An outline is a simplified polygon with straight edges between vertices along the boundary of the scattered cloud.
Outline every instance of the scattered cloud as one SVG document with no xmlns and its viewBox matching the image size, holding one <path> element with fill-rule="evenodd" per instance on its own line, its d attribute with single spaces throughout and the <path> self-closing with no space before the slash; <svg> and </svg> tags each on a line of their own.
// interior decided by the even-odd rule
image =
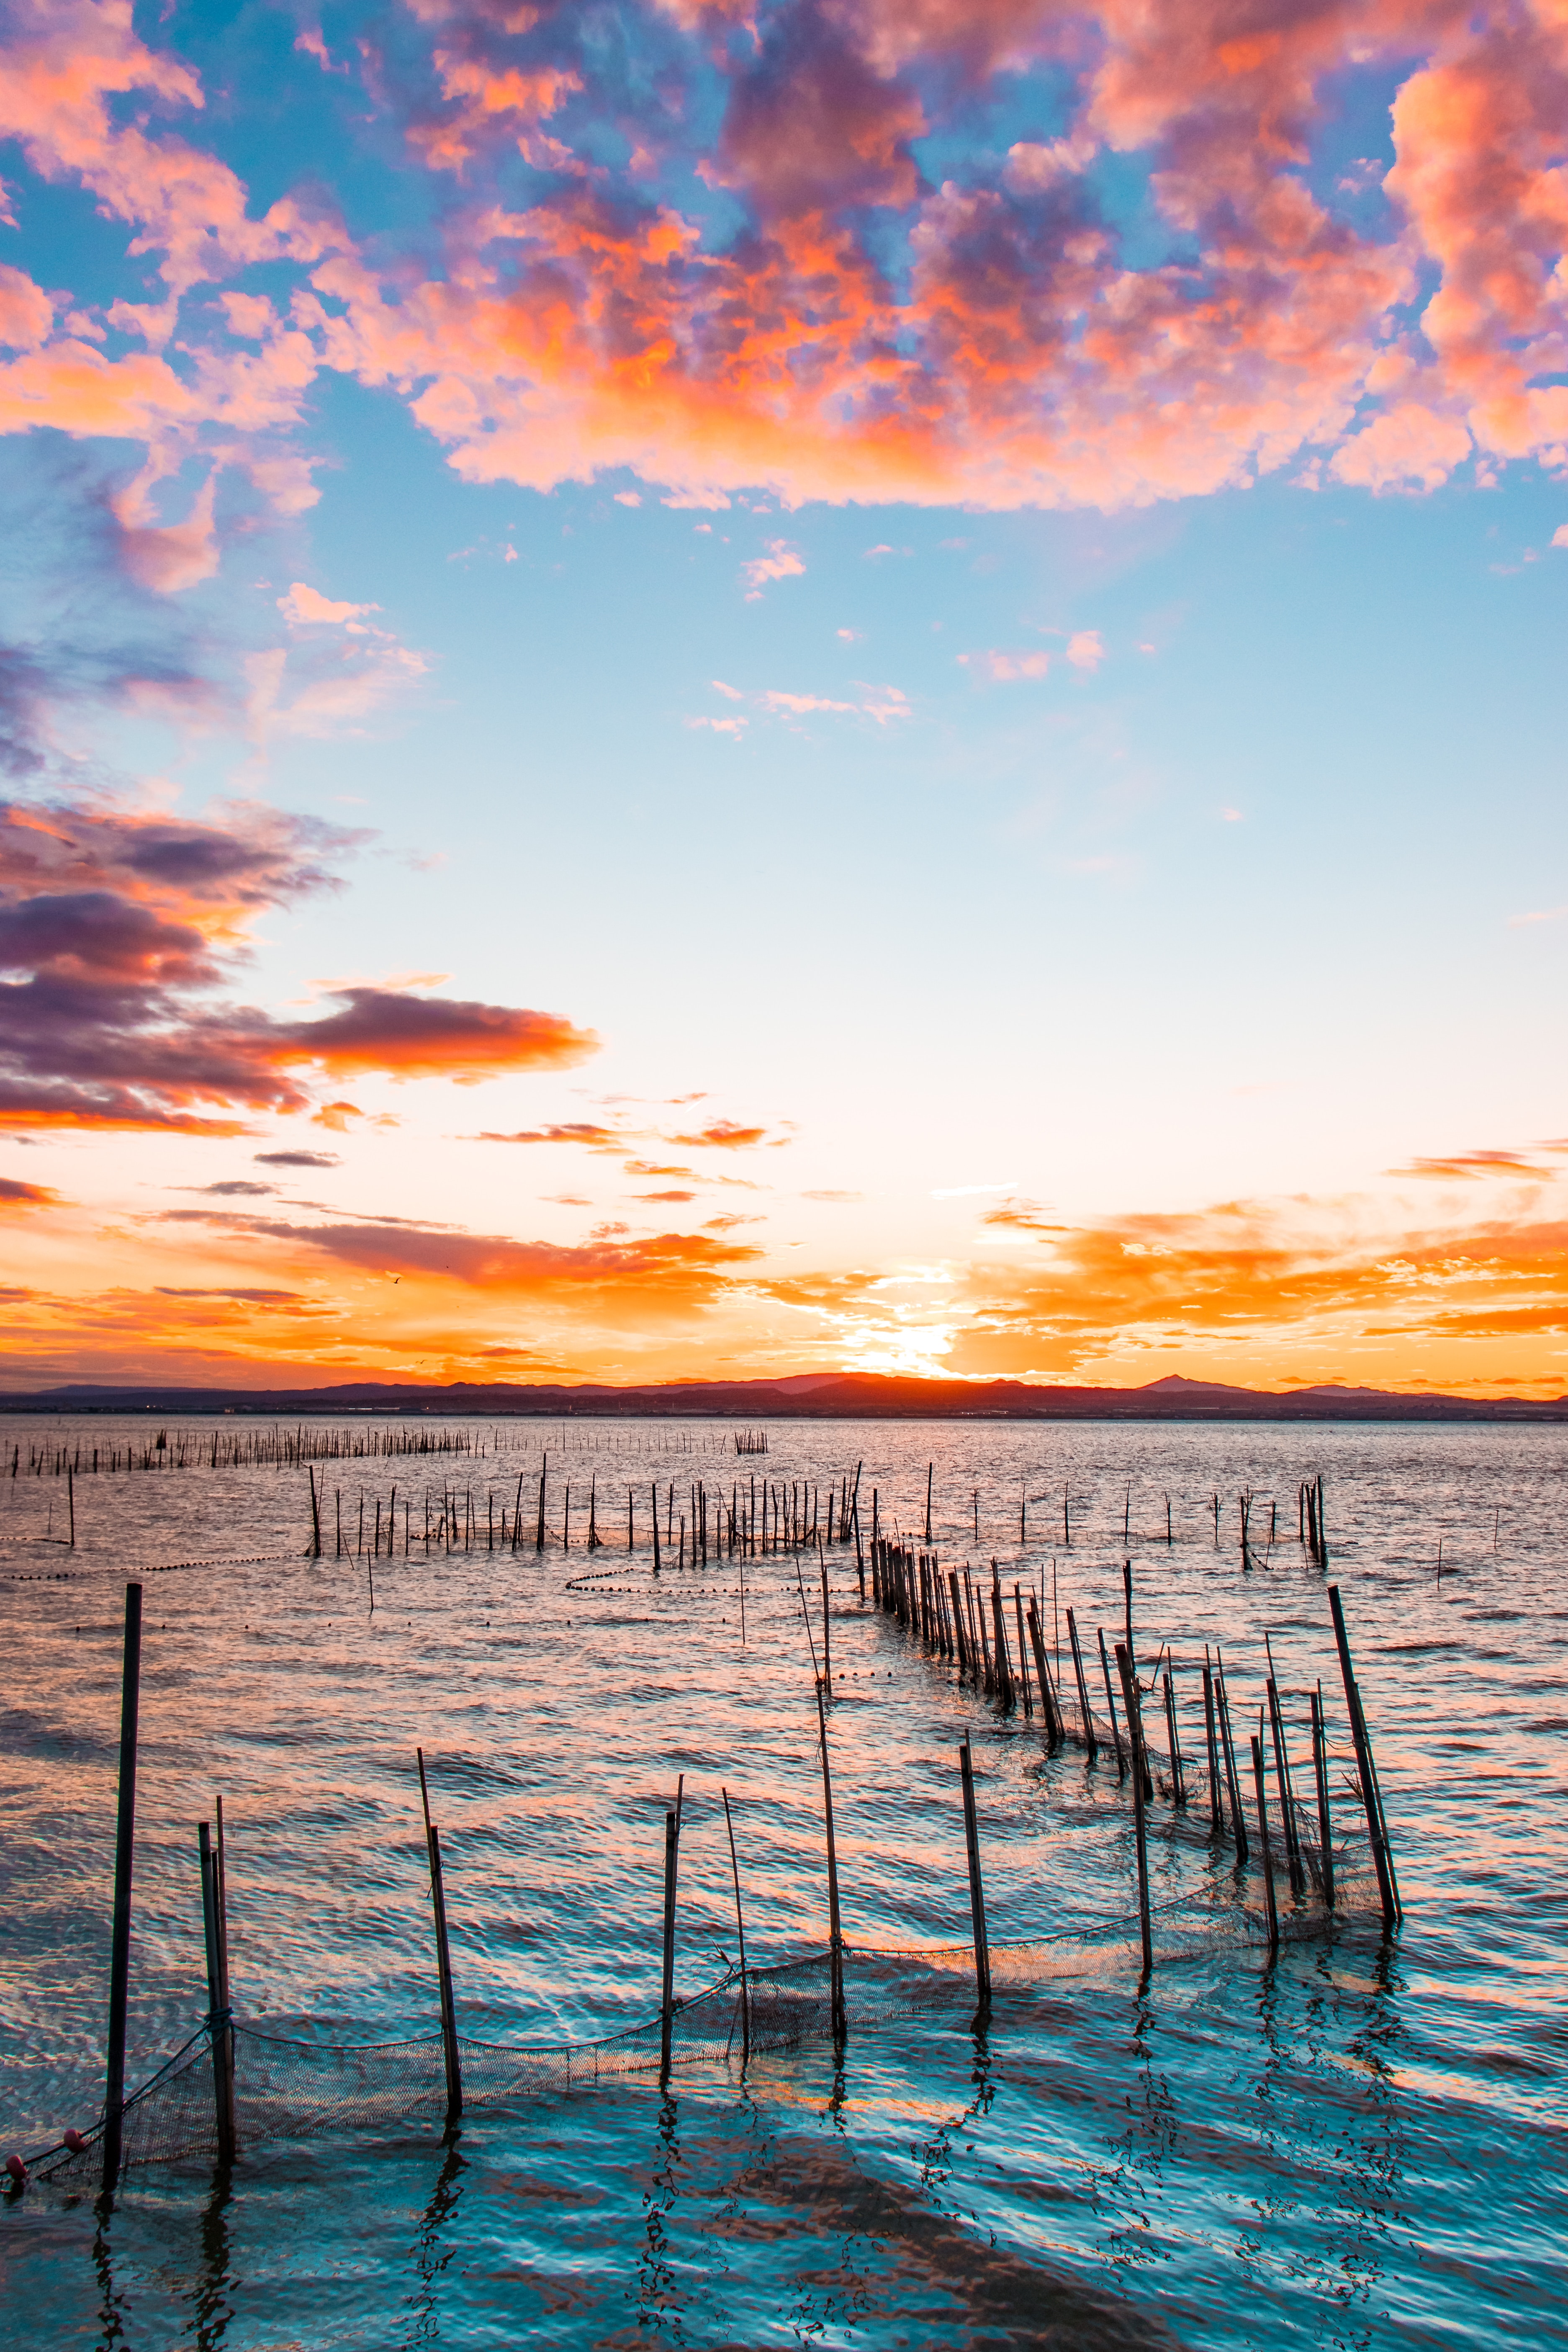
<svg viewBox="0 0 1568 2352">
<path fill-rule="evenodd" d="M 747 601 L 759 601 L 768 583 L 805 573 L 806 567 L 800 555 L 783 540 L 768 541 L 768 551 L 765 555 L 750 560 L 742 566 L 742 573 L 748 584 Z"/>
<path fill-rule="evenodd" d="M 0 1211 L 38 1207 L 53 1207 L 60 1205 L 60 1195 L 50 1188 L 18 1180 L 0 1177 Z"/>
<path fill-rule="evenodd" d="M 863 1202 L 867 1196 L 861 1192 L 846 1190 L 816 1189 L 804 1192 L 800 1197 L 820 1202 L 839 1203 L 852 1203 Z"/>
<path fill-rule="evenodd" d="M 668 1140 L 682 1148 L 749 1149 L 768 1140 L 778 1142 L 787 1139 L 783 1138 L 769 1138 L 765 1127 L 749 1125 L 727 1119 L 717 1119 L 699 1130 L 671 1135 Z"/>
<path fill-rule="evenodd" d="M 1568 914 L 1568 904 L 1554 908 L 1519 914 L 1509 918 L 1507 927 L 1512 929 L 1528 927 L 1559 920 Z"/>
<path fill-rule="evenodd" d="M 1492 1149 L 1444 1156 L 1418 1157 L 1386 1172 L 1392 1176 L 1455 1181 L 1475 1181 L 1496 1178 L 1543 1182 L 1556 1181 L 1563 1171 L 1517 1150 Z M 1547 1144 L 1534 1148 L 1539 1151 L 1556 1152 L 1565 1149 L 1563 1145 Z"/>
<path fill-rule="evenodd" d="M 285 1150 L 252 1155 L 257 1163 L 275 1167 L 321 1170 L 334 1168 L 340 1164 L 339 1155 L 301 1150 Z"/>
<path fill-rule="evenodd" d="M 960 654 L 956 658 L 958 664 L 995 683 L 1036 681 L 1045 678 L 1049 671 L 1051 657 L 1044 649 L 1010 652 L 989 650 Z"/>
<path fill-rule="evenodd" d="M 331 601 L 306 583 L 296 581 L 276 604 L 290 626 L 328 625 L 346 625 L 353 629 L 363 622 L 365 616 L 381 609 L 378 604 Z"/>
<path fill-rule="evenodd" d="M 1081 630 L 1071 635 L 1066 647 L 1066 658 L 1070 665 L 1083 672 L 1092 673 L 1105 658 L 1105 651 L 1100 633 L 1094 630 Z"/>
<path fill-rule="evenodd" d="M 624 1151 L 628 1139 L 626 1131 L 595 1122 L 553 1122 L 542 1127 L 508 1133 L 485 1131 L 470 1139 L 524 1145 L 570 1143 L 594 1151 Z"/>
</svg>

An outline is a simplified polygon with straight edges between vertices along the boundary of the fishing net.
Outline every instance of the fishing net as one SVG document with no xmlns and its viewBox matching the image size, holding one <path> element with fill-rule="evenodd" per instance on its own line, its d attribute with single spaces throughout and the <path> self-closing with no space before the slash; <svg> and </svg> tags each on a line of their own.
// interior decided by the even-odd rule
<svg viewBox="0 0 1568 2352">
<path fill-rule="evenodd" d="M 352 2044 L 287 2038 L 237 2021 L 232 2026 L 237 2139 L 242 2151 L 312 2137 L 368 2139 L 443 2122 L 448 2099 L 441 2034 Z M 832 1953 L 823 1952 L 729 1975 L 675 2006 L 670 2032 L 672 2067 L 755 2059 L 833 2036 Z M 457 2037 L 465 2113 L 511 2107 L 661 2070 L 663 2021 L 658 2015 L 615 2034 L 574 2044 L 509 2044 Z M 916 2018 L 967 2026 L 975 2011 L 974 1950 L 966 1941 L 912 1949 L 845 1946 L 841 1955 L 847 2028 L 854 2035 Z M 212 2033 L 206 2022 L 125 2104 L 121 2170 L 217 2158 Z M 1102 1975 L 1108 1961 L 1138 1951 L 1137 1912 L 1092 1916 L 1046 1937 L 992 1942 L 993 2030 L 1071 1979 Z M 1247 1905 L 1217 1911 L 1213 1896 L 1192 1893 L 1154 1906 L 1152 1919 L 1157 1963 L 1177 1960 L 1243 1936 L 1251 1943 L 1267 1934 L 1265 1912 Z M 100 2133 L 94 2131 L 75 2150 L 58 2147 L 27 2158 L 32 2178 L 66 2190 L 95 2190 L 101 2176 Z M 1334 1918 L 1349 1927 L 1377 1916 L 1376 1883 L 1344 1860 Z M 1320 1905 L 1283 1902 L 1278 1924 L 1282 1943 L 1322 1935 L 1327 1916 Z"/>
</svg>

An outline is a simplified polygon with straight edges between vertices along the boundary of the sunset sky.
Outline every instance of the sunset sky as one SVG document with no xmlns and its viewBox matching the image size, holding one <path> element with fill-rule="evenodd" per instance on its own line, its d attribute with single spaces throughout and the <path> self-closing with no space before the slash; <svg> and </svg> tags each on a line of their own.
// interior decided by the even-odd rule
<svg viewBox="0 0 1568 2352">
<path fill-rule="evenodd" d="M 1563 0 L 1108 0 L 1082 9 L 1016 0 L 402 0 L 379 6 L 16 0 L 1 11 L 0 1166 L 5 1381 L 678 1378 L 857 1368 L 1133 1384 L 1163 1377 L 1568 1391 L 1568 1119 L 1562 1022 L 1568 928 L 1568 8 Z"/>
</svg>

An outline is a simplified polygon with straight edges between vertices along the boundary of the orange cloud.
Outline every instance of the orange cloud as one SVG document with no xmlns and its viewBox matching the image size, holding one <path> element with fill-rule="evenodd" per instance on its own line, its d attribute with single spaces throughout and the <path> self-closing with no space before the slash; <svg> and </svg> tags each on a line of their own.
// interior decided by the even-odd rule
<svg viewBox="0 0 1568 2352">
<path fill-rule="evenodd" d="M 12 1210 L 34 1207 L 53 1207 L 60 1205 L 60 1195 L 49 1188 L 17 1180 L 0 1178 L 0 1210 Z"/>
<path fill-rule="evenodd" d="M 703 1147 L 729 1149 L 748 1148 L 763 1142 L 766 1137 L 766 1129 L 760 1126 L 749 1126 L 721 1118 L 697 1132 L 673 1134 L 668 1140 L 685 1148 Z"/>
</svg>

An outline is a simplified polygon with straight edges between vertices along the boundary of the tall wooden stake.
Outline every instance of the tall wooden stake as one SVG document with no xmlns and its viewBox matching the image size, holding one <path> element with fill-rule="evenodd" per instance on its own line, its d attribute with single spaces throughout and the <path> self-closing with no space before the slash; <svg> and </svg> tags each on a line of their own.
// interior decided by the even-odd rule
<svg viewBox="0 0 1568 2352">
<path fill-rule="evenodd" d="M 231 2164 L 235 2151 L 233 2051 L 222 1925 L 221 1886 L 216 1854 L 211 1842 L 208 1822 L 198 1824 L 198 1842 L 209 1998 L 209 2028 L 212 2051 L 216 2138 L 220 2164 Z"/>
<path fill-rule="evenodd" d="M 661 1990 L 661 2034 L 660 2086 L 667 2084 L 670 2069 L 674 2004 L 673 1987 L 676 1905 L 680 1799 L 683 1789 L 683 1774 L 678 1786 L 677 1808 L 666 1813 L 665 1877 Z"/>
<path fill-rule="evenodd" d="M 982 2016 L 990 2011 L 992 1989 L 971 1748 L 967 1733 L 959 1748 L 966 1847 L 970 1888 L 978 2007 Z"/>
<path fill-rule="evenodd" d="M 1130 1651 L 1125 1644 L 1115 1644 L 1115 1653 L 1128 1716 L 1130 1741 L 1131 1748 L 1135 1835 L 1143 1974 L 1147 1978 L 1152 1968 L 1152 1924 L 1147 1852 L 1143 1775 L 1141 1767 L 1142 1746 L 1137 1689 Z"/>
<path fill-rule="evenodd" d="M 731 1858 L 732 1875 L 737 1917 L 739 1954 L 743 2064 L 749 2057 L 750 2004 L 745 1949 L 743 1918 L 736 1850 L 730 1803 L 726 1789 L 721 1787 Z"/>
<path fill-rule="evenodd" d="M 1328 1589 L 1363 1802 L 1378 1881 L 1385 1926 L 1392 1926 L 1402 1914 L 1372 1748 L 1351 1658 L 1339 1587 Z"/>
<path fill-rule="evenodd" d="M 1335 1903 L 1326 1733 L 1321 1680 L 1310 1696 L 1313 1757 L 1319 1814 L 1321 1876 L 1325 1904 L 1331 1909 Z"/>
<path fill-rule="evenodd" d="M 437 1830 L 431 1818 L 422 1748 L 416 1750 L 431 1880 L 432 1901 L 437 1940 L 442 2035 L 447 2094 L 447 2122 L 454 2123 L 463 2113 L 463 2095 L 451 1973 L 443 1877 Z"/>
<path fill-rule="evenodd" d="M 1261 1737 L 1254 1737 L 1250 1741 L 1253 1764 L 1270 1953 L 1278 1949 L 1279 1926 L 1271 1843 L 1268 1831 Z"/>
<path fill-rule="evenodd" d="M 1098 1755 L 1098 1746 L 1089 1703 L 1079 1635 L 1074 1612 L 1070 1605 L 1066 1610 L 1088 1759 L 1091 1764 Z"/>
<path fill-rule="evenodd" d="M 103 2189 L 111 2193 L 117 2182 L 121 2155 L 137 1761 L 142 1589 L 141 1582 L 130 1582 L 126 1588 L 117 1823 L 103 2138 Z"/>
<path fill-rule="evenodd" d="M 1125 1776 L 1125 1765 L 1110 1676 L 1110 1664 L 1102 1628 L 1097 1629 L 1100 1659 L 1112 1738 L 1118 1767 L 1119 1778 Z"/>
<path fill-rule="evenodd" d="M 835 2040 L 842 2042 L 847 2031 L 843 1975 L 843 1957 L 835 1832 L 823 1687 L 819 1682 L 816 1693 L 824 1796 L 829 1905 L 832 2022 Z"/>
</svg>

